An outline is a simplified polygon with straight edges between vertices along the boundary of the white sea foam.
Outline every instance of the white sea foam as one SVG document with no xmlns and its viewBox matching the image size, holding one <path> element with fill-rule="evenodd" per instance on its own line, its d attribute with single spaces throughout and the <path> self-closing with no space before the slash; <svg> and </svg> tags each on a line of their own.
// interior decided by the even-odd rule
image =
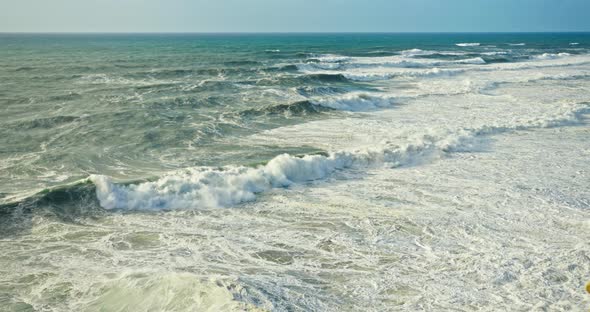
<svg viewBox="0 0 590 312">
<path fill-rule="evenodd" d="M 363 58 L 352 58 L 346 62 L 346 65 L 350 67 L 375 66 L 376 65 L 380 66 L 403 67 L 426 67 L 441 66 L 457 64 L 485 64 L 485 62 L 482 58 L 478 57 L 464 59 L 454 60 L 421 59 L 401 57 L 397 56 L 391 56 L 387 57 Z"/>
<path fill-rule="evenodd" d="M 465 47 L 469 47 L 480 46 L 480 43 L 457 43 L 456 46 Z"/>
<path fill-rule="evenodd" d="M 311 103 L 321 106 L 339 110 L 352 111 L 365 111 L 390 107 L 393 105 L 394 97 L 387 95 L 360 93 L 349 93 L 341 96 L 320 98 L 310 100 Z"/>
<path fill-rule="evenodd" d="M 454 56 L 462 56 L 468 54 L 467 52 L 459 51 L 438 51 L 428 50 L 414 49 L 410 49 L 408 50 L 404 50 L 399 52 L 399 54 L 406 57 L 425 56 L 435 55 Z"/>
<path fill-rule="evenodd" d="M 430 55 L 436 53 L 433 51 L 426 51 L 419 49 L 415 48 L 413 49 L 412 49 L 400 51 L 400 54 L 405 56 L 424 55 Z"/>
<path fill-rule="evenodd" d="M 571 42 L 573 43 L 569 43 L 569 45 L 579 45 L 579 43 L 575 42 Z"/>
<path fill-rule="evenodd" d="M 510 43 L 507 45 L 514 46 L 524 46 L 527 44 L 523 43 Z"/>
<path fill-rule="evenodd" d="M 324 54 L 320 55 L 316 55 L 311 58 L 316 59 L 322 62 L 332 63 L 337 62 L 341 62 L 350 60 L 352 57 L 338 55 L 332 54 Z"/>
<path fill-rule="evenodd" d="M 490 52 L 483 52 L 479 54 L 489 56 L 502 55 L 506 55 L 510 53 L 506 51 L 492 51 Z"/>
<path fill-rule="evenodd" d="M 373 81 L 386 80 L 397 77 L 406 77 L 410 78 L 423 77 L 434 77 L 451 76 L 465 72 L 465 69 L 457 68 L 440 68 L 436 67 L 431 69 L 409 70 L 405 70 L 401 71 L 397 70 L 392 70 L 389 68 L 376 68 L 369 71 L 346 71 L 338 72 L 348 79 L 356 81 Z"/>
<path fill-rule="evenodd" d="M 563 52 L 561 53 L 544 53 L 540 55 L 535 56 L 531 57 L 534 59 L 541 60 L 549 60 L 571 56 L 571 54 Z"/>
</svg>

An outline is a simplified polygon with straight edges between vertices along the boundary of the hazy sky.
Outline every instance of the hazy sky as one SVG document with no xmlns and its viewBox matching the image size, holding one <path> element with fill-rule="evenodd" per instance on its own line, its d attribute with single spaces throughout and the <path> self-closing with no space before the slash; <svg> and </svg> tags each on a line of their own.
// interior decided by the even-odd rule
<svg viewBox="0 0 590 312">
<path fill-rule="evenodd" d="M 421 32 L 426 31 L 445 32 L 510 31 L 590 31 L 590 0 L 0 0 L 0 32 L 219 32 Z"/>
</svg>

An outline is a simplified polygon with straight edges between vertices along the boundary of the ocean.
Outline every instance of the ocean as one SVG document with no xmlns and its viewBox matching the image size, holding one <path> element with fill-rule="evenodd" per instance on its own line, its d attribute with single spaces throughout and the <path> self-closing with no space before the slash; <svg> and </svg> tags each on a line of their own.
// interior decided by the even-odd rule
<svg viewBox="0 0 590 312">
<path fill-rule="evenodd" d="M 590 33 L 376 34 L 0 34 L 0 311 L 415 311 L 584 310 L 590 308 L 590 296 L 583 290 L 590 276 Z"/>
</svg>

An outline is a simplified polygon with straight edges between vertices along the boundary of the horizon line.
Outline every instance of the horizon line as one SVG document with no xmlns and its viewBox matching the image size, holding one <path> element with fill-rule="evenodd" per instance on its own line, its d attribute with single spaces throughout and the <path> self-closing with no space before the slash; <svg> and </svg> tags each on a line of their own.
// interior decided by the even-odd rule
<svg viewBox="0 0 590 312">
<path fill-rule="evenodd" d="M 590 30 L 559 30 L 557 31 L 334 31 L 336 32 L 328 31 L 276 31 L 227 31 L 167 31 L 112 31 L 49 31 L 0 31 L 0 34 L 549 34 L 572 33 L 590 33 Z"/>
</svg>

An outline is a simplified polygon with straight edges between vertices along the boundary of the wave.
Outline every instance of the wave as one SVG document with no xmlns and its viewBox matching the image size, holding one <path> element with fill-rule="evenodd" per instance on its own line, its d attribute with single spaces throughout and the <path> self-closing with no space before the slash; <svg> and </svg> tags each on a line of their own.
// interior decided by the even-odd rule
<svg viewBox="0 0 590 312">
<path fill-rule="evenodd" d="M 16 201 L 7 203 L 0 205 L 0 220 L 2 215 L 19 218 L 22 213 L 26 214 L 32 212 L 39 207 L 50 208 L 51 212 L 63 220 L 72 221 L 81 216 L 95 215 L 100 214 L 102 209 L 96 209 L 100 207 L 96 194 L 96 186 L 88 179 L 84 179 L 76 182 L 56 187 L 43 190 L 35 194 L 30 195 L 24 198 L 15 198 Z M 135 181 L 135 183 L 141 183 L 145 181 Z M 4 220 L 13 220 L 10 217 Z"/>
<path fill-rule="evenodd" d="M 569 43 L 569 45 L 579 45 L 579 43 L 575 42 L 571 42 L 573 43 Z"/>
<path fill-rule="evenodd" d="M 480 46 L 480 43 L 456 43 L 456 46 L 463 47 L 471 47 Z"/>
<path fill-rule="evenodd" d="M 308 74 L 304 76 L 304 80 L 311 80 L 323 82 L 348 82 L 349 80 L 346 76 L 341 74 L 335 73 L 316 73 L 314 74 Z"/>
<path fill-rule="evenodd" d="M 533 56 L 531 57 L 532 59 L 543 60 L 549 60 L 561 58 L 569 56 L 571 56 L 571 54 L 563 52 L 561 53 L 544 53 L 540 55 Z"/>
<path fill-rule="evenodd" d="M 308 60 L 314 61 L 330 63 L 335 63 L 344 62 L 353 59 L 353 57 L 339 55 L 331 54 L 322 54 L 318 55 L 312 55 L 312 57 Z"/>
<path fill-rule="evenodd" d="M 323 70 L 321 71 L 305 71 L 301 74 L 276 75 L 272 77 L 259 79 L 252 81 L 243 81 L 239 83 L 253 83 L 259 86 L 273 86 L 277 84 L 285 86 L 298 86 L 319 83 L 324 84 L 348 83 L 352 81 L 347 77 L 339 72 L 335 72 Z"/>
<path fill-rule="evenodd" d="M 486 62 L 483 58 L 479 57 L 449 60 L 418 58 L 398 56 L 388 56 L 386 57 L 350 57 L 343 61 L 334 62 L 330 61 L 326 62 L 312 62 L 297 64 L 299 71 L 310 73 L 316 71 L 335 70 L 339 70 L 359 68 L 390 67 L 399 68 L 423 68 L 444 66 L 466 64 L 479 65 L 486 64 Z"/>
<path fill-rule="evenodd" d="M 298 69 L 298 67 L 296 65 L 292 64 L 288 64 L 286 65 L 281 65 L 263 68 L 264 71 L 274 72 L 281 71 L 291 72 L 292 71 L 297 71 Z"/>
<path fill-rule="evenodd" d="M 577 80 L 586 79 L 590 78 L 590 73 L 576 73 L 574 74 L 558 74 L 540 75 L 533 77 L 524 79 L 519 81 L 520 82 L 533 82 L 547 80 Z"/>
<path fill-rule="evenodd" d="M 82 117 L 64 115 L 62 116 L 46 117 L 36 118 L 29 120 L 21 120 L 13 122 L 8 124 L 11 128 L 22 130 L 35 129 L 39 128 L 48 129 L 56 127 L 79 120 Z"/>
<path fill-rule="evenodd" d="M 290 115 L 301 116 L 320 113 L 330 109 L 330 108 L 314 104 L 309 101 L 300 101 L 292 103 L 268 106 L 260 108 L 250 109 L 239 112 L 240 117 L 244 118 L 260 116 L 271 115 Z"/>
<path fill-rule="evenodd" d="M 385 165 L 395 167 L 406 165 L 424 159 L 440 156 L 457 151 L 467 151 L 471 150 L 477 137 L 502 133 L 510 131 L 567 125 L 579 122 L 581 115 L 589 112 L 588 105 L 579 105 L 552 116 L 513 121 L 509 124 L 487 126 L 477 129 L 460 129 L 456 131 L 443 131 L 421 135 L 407 140 L 413 143 L 399 144 L 383 142 L 381 146 L 365 149 L 333 152 L 326 155 L 309 155 L 301 157 L 284 154 L 275 157 L 266 164 L 255 168 L 249 167 L 232 166 L 220 168 L 205 167 L 191 168 L 173 172 L 155 181 L 126 185 L 114 183 L 110 178 L 102 175 L 93 175 L 88 178 L 96 185 L 96 195 L 101 206 L 108 209 L 145 210 L 159 210 L 228 207 L 241 203 L 255 200 L 257 195 L 274 188 L 283 188 L 296 184 L 325 179 L 336 172 L 350 168 L 366 168 Z"/>
<path fill-rule="evenodd" d="M 87 179 L 59 187 L 48 189 L 16 202 L 0 205 L 0 214 L 13 214 L 18 208 L 20 213 L 29 212 L 36 207 L 49 207 L 57 216 L 73 220 L 82 215 L 94 215 L 102 213 L 97 206 L 107 209 L 144 210 L 161 210 L 227 207 L 256 199 L 256 195 L 274 188 L 282 188 L 302 183 L 324 179 L 339 171 L 351 168 L 362 170 L 367 168 L 384 166 L 395 167 L 412 164 L 425 160 L 441 157 L 457 151 L 467 152 L 472 151 L 480 136 L 484 136 L 531 129 L 574 125 L 583 120 L 583 115 L 590 113 L 590 103 L 583 103 L 564 106 L 559 112 L 545 116 L 515 119 L 504 124 L 500 123 L 474 128 L 428 130 L 424 133 L 409 137 L 405 144 L 396 144 L 385 141 L 378 145 L 368 148 L 299 156 L 284 154 L 276 156 L 267 163 L 256 167 L 233 166 L 219 167 L 196 167 L 171 172 L 162 177 L 148 181 L 144 180 L 119 183 L 104 175 L 92 175 Z M 311 109 L 315 108 L 307 104 L 296 104 Z"/>
<path fill-rule="evenodd" d="M 524 46 L 527 44 L 523 43 L 508 43 L 508 45 L 513 46 Z"/>
<path fill-rule="evenodd" d="M 404 50 L 399 52 L 400 55 L 408 57 L 425 56 L 437 56 L 435 55 L 444 56 L 462 56 L 470 54 L 471 53 L 460 51 L 438 51 L 428 50 L 414 49 L 410 49 L 408 50 Z"/>
<path fill-rule="evenodd" d="M 394 97 L 386 95 L 379 95 L 356 92 L 342 95 L 342 96 L 313 99 L 309 100 L 312 104 L 337 110 L 352 111 L 368 111 L 377 109 L 393 107 L 394 101 Z"/>
<path fill-rule="evenodd" d="M 490 52 L 484 52 L 480 53 L 481 55 L 490 56 L 502 55 L 506 55 L 510 54 L 506 51 L 492 51 Z"/>
<path fill-rule="evenodd" d="M 423 77 L 423 78 L 430 77 L 437 77 L 450 76 L 458 74 L 465 72 L 465 69 L 435 68 L 430 69 L 401 71 L 396 72 L 386 71 L 357 72 L 340 72 L 340 75 L 343 75 L 346 79 L 354 81 L 359 81 L 368 82 L 373 81 L 386 80 L 398 77 L 406 77 L 410 78 Z"/>
<path fill-rule="evenodd" d="M 348 80 L 368 82 L 373 81 L 386 80 L 401 77 L 413 78 L 418 77 L 435 77 L 457 75 L 465 72 L 480 71 L 527 70 L 525 69 L 558 67 L 576 65 L 581 65 L 590 63 L 589 55 L 572 55 L 568 53 L 560 53 L 554 54 L 546 53 L 541 55 L 531 56 L 523 58 L 524 62 L 514 62 L 514 57 L 505 57 L 510 52 L 502 51 L 493 51 L 481 53 L 487 57 L 486 61 L 480 58 L 445 61 L 437 61 L 425 60 L 423 64 L 430 64 L 434 67 L 421 66 L 407 67 L 400 66 L 396 67 L 387 65 L 379 62 L 389 58 L 374 57 L 362 61 L 368 64 L 374 63 L 374 66 L 358 66 L 358 64 L 350 64 L 342 63 L 338 69 L 331 69 L 327 70 L 310 66 L 298 66 L 300 72 L 308 74 L 340 75 Z M 452 64 L 466 65 L 465 66 L 445 67 Z M 487 66 L 469 66 L 484 64 L 480 62 L 485 62 Z M 413 60 L 405 60 L 410 63 Z"/>
<path fill-rule="evenodd" d="M 31 71 L 36 69 L 35 67 L 29 66 L 20 66 L 22 67 L 18 67 L 14 70 L 18 72 L 21 71 Z"/>
<path fill-rule="evenodd" d="M 116 76 L 105 74 L 90 74 L 92 75 L 81 76 L 77 83 L 97 85 L 113 85 L 128 86 L 138 88 L 166 87 L 171 86 L 175 86 L 181 83 L 181 81 L 173 80 L 165 80 L 157 79 L 150 77 L 144 77 L 140 79 L 131 79 L 120 76 Z"/>
</svg>

